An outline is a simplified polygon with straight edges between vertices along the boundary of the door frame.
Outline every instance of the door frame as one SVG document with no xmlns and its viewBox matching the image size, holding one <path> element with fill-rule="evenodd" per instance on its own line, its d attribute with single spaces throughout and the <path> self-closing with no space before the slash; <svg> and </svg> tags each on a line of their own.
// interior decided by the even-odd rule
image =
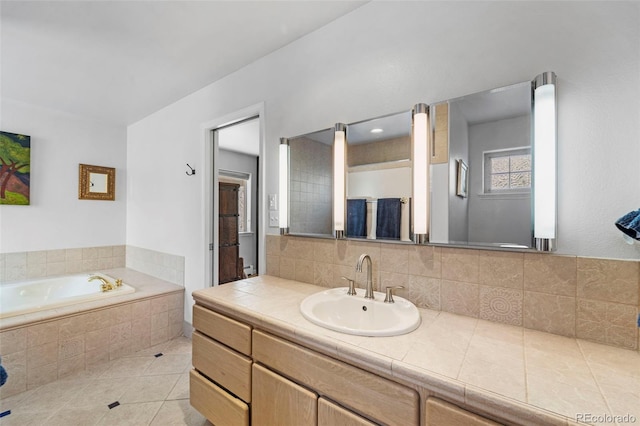
<svg viewBox="0 0 640 426">
<path fill-rule="evenodd" d="M 219 167 L 218 160 L 219 144 L 215 130 L 255 117 L 259 120 L 259 142 L 257 203 L 258 215 L 256 219 L 258 252 L 258 274 L 264 274 L 266 262 L 265 241 L 266 220 L 264 207 L 265 193 L 265 180 L 266 176 L 264 164 L 265 146 L 264 102 L 260 102 L 237 111 L 214 119 L 201 125 L 202 153 L 204 161 L 203 184 L 203 232 L 201 238 L 201 245 L 203 249 L 205 271 L 204 275 L 205 281 L 203 287 L 219 286 L 219 269 L 218 233 L 213 231 L 218 229 L 219 197 L 218 183 L 219 179 L 218 171 Z"/>
</svg>

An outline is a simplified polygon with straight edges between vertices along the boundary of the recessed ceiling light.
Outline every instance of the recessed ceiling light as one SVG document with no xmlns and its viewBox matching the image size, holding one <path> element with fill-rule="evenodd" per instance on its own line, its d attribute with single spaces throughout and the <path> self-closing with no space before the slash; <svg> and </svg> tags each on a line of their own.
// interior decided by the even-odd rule
<svg viewBox="0 0 640 426">
<path fill-rule="evenodd" d="M 371 133 L 382 133 L 383 131 L 383 129 L 379 128 L 375 128 L 370 130 Z"/>
</svg>

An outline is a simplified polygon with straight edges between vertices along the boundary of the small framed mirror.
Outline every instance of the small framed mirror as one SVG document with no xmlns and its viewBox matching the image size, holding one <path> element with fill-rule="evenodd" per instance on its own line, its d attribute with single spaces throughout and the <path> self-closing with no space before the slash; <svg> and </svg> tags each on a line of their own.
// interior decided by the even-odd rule
<svg viewBox="0 0 640 426">
<path fill-rule="evenodd" d="M 91 165 L 79 164 L 79 199 L 96 200 L 115 200 L 115 168 L 106 167 Z"/>
</svg>

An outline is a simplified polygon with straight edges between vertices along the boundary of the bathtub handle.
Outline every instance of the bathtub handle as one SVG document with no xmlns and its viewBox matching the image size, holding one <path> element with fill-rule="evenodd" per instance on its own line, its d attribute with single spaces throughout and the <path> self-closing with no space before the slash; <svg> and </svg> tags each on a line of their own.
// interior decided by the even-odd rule
<svg viewBox="0 0 640 426">
<path fill-rule="evenodd" d="M 116 279 L 115 282 L 115 286 L 117 287 L 121 287 L 123 282 L 123 280 L 121 279 Z"/>
</svg>

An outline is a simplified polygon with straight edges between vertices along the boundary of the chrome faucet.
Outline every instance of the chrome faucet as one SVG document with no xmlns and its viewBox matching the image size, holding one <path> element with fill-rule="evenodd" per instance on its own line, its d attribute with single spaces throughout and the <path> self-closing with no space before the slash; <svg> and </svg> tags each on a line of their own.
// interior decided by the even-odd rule
<svg viewBox="0 0 640 426">
<path fill-rule="evenodd" d="M 372 276 L 372 262 L 370 256 L 367 254 L 362 254 L 359 258 L 356 267 L 356 272 L 362 272 L 362 265 L 364 260 L 368 260 L 367 265 L 368 266 L 367 273 L 367 280 L 364 298 L 369 299 L 374 299 L 373 285 Z"/>
</svg>

